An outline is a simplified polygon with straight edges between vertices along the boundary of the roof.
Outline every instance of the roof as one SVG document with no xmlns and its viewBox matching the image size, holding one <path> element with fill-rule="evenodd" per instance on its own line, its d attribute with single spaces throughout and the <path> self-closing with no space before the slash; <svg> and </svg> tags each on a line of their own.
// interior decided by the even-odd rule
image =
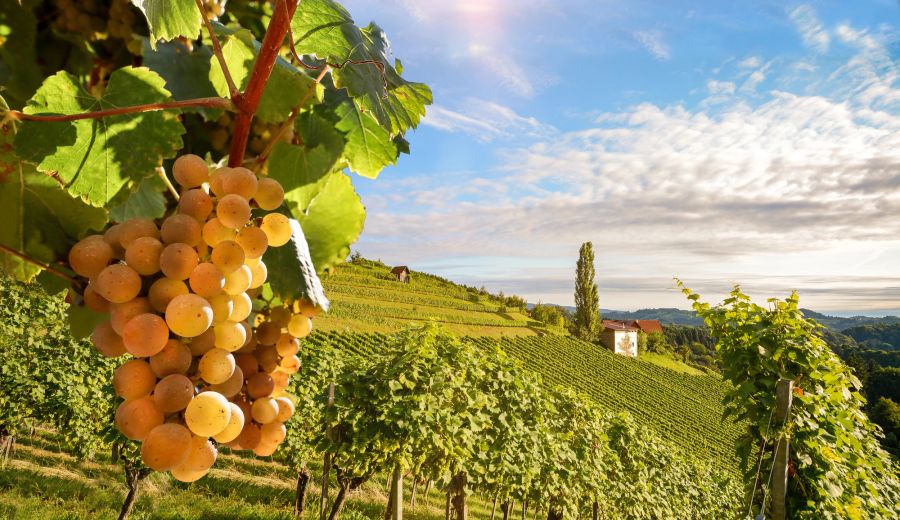
<svg viewBox="0 0 900 520">
<path fill-rule="evenodd" d="M 643 332 L 648 334 L 658 332 L 662 333 L 663 329 L 661 324 L 659 320 L 633 320 L 631 324 L 639 328 Z"/>
<path fill-rule="evenodd" d="M 398 274 L 404 271 L 408 273 L 410 269 L 406 266 L 398 266 L 391 269 L 391 273 L 396 274 Z"/>
<path fill-rule="evenodd" d="M 602 320 L 603 330 L 622 331 L 636 331 L 640 329 L 637 326 L 631 325 L 630 322 L 625 322 L 614 320 Z"/>
</svg>

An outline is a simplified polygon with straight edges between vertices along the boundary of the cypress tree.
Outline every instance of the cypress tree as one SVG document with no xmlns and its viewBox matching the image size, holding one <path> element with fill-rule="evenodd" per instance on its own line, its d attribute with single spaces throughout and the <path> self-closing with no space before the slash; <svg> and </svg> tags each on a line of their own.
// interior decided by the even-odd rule
<svg viewBox="0 0 900 520">
<path fill-rule="evenodd" d="M 580 339 L 591 342 L 598 341 L 600 329 L 600 315 L 599 308 L 598 287 L 595 281 L 594 254 L 591 242 L 584 242 L 580 249 L 576 269 L 575 292 L 574 296 L 576 308 L 574 322 L 574 335 Z"/>
</svg>

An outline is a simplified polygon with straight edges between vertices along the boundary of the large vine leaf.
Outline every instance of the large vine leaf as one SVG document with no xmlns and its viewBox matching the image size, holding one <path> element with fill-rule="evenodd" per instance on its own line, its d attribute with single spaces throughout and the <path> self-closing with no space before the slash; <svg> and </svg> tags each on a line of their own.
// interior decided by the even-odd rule
<svg viewBox="0 0 900 520">
<path fill-rule="evenodd" d="M 350 254 L 350 247 L 360 237 L 365 221 L 365 208 L 352 186 L 350 177 L 341 172 L 332 172 L 303 213 L 296 216 L 302 227 L 311 251 L 313 263 L 320 273 L 342 262 Z"/>
<path fill-rule="evenodd" d="M 173 157 L 182 144 L 181 139 L 184 130 L 175 113 L 159 111 L 66 122 L 25 122 L 15 138 L 16 149 L 22 158 L 38 164 L 38 170 L 58 176 L 70 192 L 83 198 L 91 205 L 106 207 L 130 180 L 137 182 L 151 174 L 164 158 Z M 160 76 L 146 68 L 127 67 L 113 71 L 105 91 L 99 98 L 91 95 L 68 73 L 60 72 L 46 80 L 25 108 L 27 114 L 68 114 L 165 101 L 170 97 Z"/>
<path fill-rule="evenodd" d="M 269 123 L 274 123 L 286 120 L 293 109 L 303 101 L 306 107 L 320 100 L 322 90 L 311 77 L 294 67 L 284 59 L 278 58 L 264 90 L 256 115 L 260 120 Z M 246 29 L 234 31 L 218 26 L 217 31 L 224 40 L 223 53 L 226 63 L 235 83 L 241 90 L 245 89 L 250 77 L 260 45 Z M 229 96 L 228 86 L 218 60 L 213 56 L 210 60 L 210 79 L 216 91 L 221 96 Z"/>
<path fill-rule="evenodd" d="M 337 159 L 332 151 L 322 145 L 311 148 L 281 142 L 275 146 L 269 160 L 268 170 L 269 176 L 280 182 L 286 192 L 291 192 L 290 200 L 301 208 L 306 208 L 311 200 L 320 189 L 327 175 L 332 171 Z"/>
<path fill-rule="evenodd" d="M 159 44 L 155 50 L 151 48 L 149 40 L 144 40 L 143 53 L 143 65 L 157 73 L 165 80 L 167 88 L 175 100 L 184 100 L 218 96 L 217 92 L 209 78 L 210 74 L 210 60 L 212 53 L 208 46 L 195 46 L 193 50 L 189 50 L 186 44 L 179 41 Z M 221 109 L 199 108 L 188 108 L 184 110 L 196 110 L 204 115 L 208 119 L 212 118 L 221 113 Z"/>
<path fill-rule="evenodd" d="M 194 0 L 132 0 L 133 4 L 144 14 L 149 26 L 151 35 L 150 42 L 155 47 L 157 41 L 164 40 L 172 40 L 179 37 L 185 37 L 191 40 L 198 38 L 201 27 L 201 15 Z"/>
<path fill-rule="evenodd" d="M 163 194 L 167 187 L 159 176 L 152 176 L 141 181 L 135 190 L 127 195 L 121 203 L 111 208 L 109 214 L 111 220 L 117 222 L 123 222 L 130 219 L 142 218 L 157 219 L 163 217 L 166 211 L 166 200 Z"/>
<path fill-rule="evenodd" d="M 33 13 L 36 1 L 28 0 L 22 3 L 12 1 L 0 2 L 0 84 L 5 87 L 5 96 L 16 106 L 21 106 L 34 92 L 41 83 L 41 75 L 35 53 L 35 45 L 37 21 Z"/>
<path fill-rule="evenodd" d="M 302 297 L 309 299 L 315 305 L 327 311 L 329 303 L 320 280 L 317 274 L 303 230 L 298 222 L 294 219 L 290 219 L 292 234 L 291 240 L 283 246 L 275 248 L 268 248 L 264 256 L 264 262 L 268 267 L 269 273 L 267 281 L 271 288 L 274 295 L 285 300 L 296 300 Z"/>
<path fill-rule="evenodd" d="M 432 93 L 425 84 L 406 82 L 389 59 L 390 47 L 382 29 L 373 23 L 362 29 L 356 26 L 351 16 L 343 7 L 331 0 L 304 0 L 299 6 L 292 21 L 292 30 L 297 51 L 303 54 L 310 54 L 338 65 L 333 72 L 336 87 L 346 89 L 362 108 L 372 113 L 378 122 L 392 134 L 405 132 L 409 128 L 415 128 L 425 113 L 425 106 L 432 103 Z"/>
<path fill-rule="evenodd" d="M 362 176 L 375 179 L 385 166 L 396 163 L 399 152 L 389 133 L 367 112 L 362 111 L 350 100 L 339 104 L 335 111 L 339 119 L 335 127 L 344 132 L 347 141 L 345 146 L 344 155 L 348 162 L 350 169 Z"/>
</svg>

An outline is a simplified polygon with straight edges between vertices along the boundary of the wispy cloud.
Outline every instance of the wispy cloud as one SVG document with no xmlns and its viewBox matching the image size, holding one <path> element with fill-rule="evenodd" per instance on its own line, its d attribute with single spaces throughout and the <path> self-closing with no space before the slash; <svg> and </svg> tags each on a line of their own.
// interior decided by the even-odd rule
<svg viewBox="0 0 900 520">
<path fill-rule="evenodd" d="M 789 18 L 798 30 L 806 45 L 820 52 L 824 52 L 828 50 L 831 38 L 820 21 L 814 9 L 809 5 L 805 4 L 801 4 L 788 11 Z"/>
<path fill-rule="evenodd" d="M 498 139 L 521 138 L 546 138 L 556 133 L 556 129 L 539 121 L 535 118 L 521 116 L 509 107 L 493 102 L 476 98 L 468 98 L 462 101 L 458 110 L 452 110 L 440 105 L 430 106 L 423 124 L 449 132 L 459 132 L 469 134 L 481 142 L 488 142 Z"/>
<path fill-rule="evenodd" d="M 632 37 L 646 50 L 655 58 L 662 61 L 668 61 L 671 57 L 671 52 L 669 46 L 665 43 L 663 35 L 660 31 L 654 30 L 639 30 L 632 32 Z"/>
<path fill-rule="evenodd" d="M 480 68 L 495 77 L 500 84 L 521 97 L 530 98 L 535 95 L 535 87 L 529 74 L 515 60 L 512 56 L 505 54 L 501 51 L 484 45 L 473 44 L 468 47 L 468 56 L 480 63 Z"/>
</svg>

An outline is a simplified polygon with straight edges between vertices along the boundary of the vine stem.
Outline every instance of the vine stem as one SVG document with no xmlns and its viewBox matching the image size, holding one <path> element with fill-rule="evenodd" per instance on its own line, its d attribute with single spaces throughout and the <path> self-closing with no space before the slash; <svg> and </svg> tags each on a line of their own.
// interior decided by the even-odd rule
<svg viewBox="0 0 900 520">
<path fill-rule="evenodd" d="M 30 263 L 52 274 L 67 280 L 74 285 L 78 283 L 74 278 L 44 263 L 30 257 L 25 254 L 1 244 L 0 245 L 0 251 L 2 251 L 19 258 L 26 262 Z"/>
<path fill-rule="evenodd" d="M 241 94 L 233 80 L 232 76 L 225 60 L 220 41 L 216 35 L 207 14 L 206 10 L 203 5 L 202 0 L 194 0 L 197 6 L 209 34 L 214 53 L 221 68 L 228 87 L 231 99 L 237 104 L 240 102 Z"/>
<path fill-rule="evenodd" d="M 276 133 L 267 144 L 266 148 L 259 154 L 255 161 L 255 167 L 258 168 L 263 164 L 271 153 L 274 147 L 293 124 L 302 107 L 313 93 L 317 85 L 321 82 L 325 75 L 330 69 L 329 65 L 325 65 L 320 73 L 315 80 L 310 86 L 297 106 L 295 106 L 287 121 L 284 122 Z"/>
<path fill-rule="evenodd" d="M 156 172 L 163 181 L 170 192 L 173 196 L 176 201 L 180 201 L 180 196 L 177 190 L 171 182 L 167 176 L 164 168 L 161 166 L 156 168 Z"/>
<path fill-rule="evenodd" d="M 8 118 L 20 121 L 30 121 L 61 122 L 100 118 L 119 115 L 185 108 L 186 107 L 196 107 L 219 108 L 235 112 L 235 105 L 231 100 L 217 97 L 209 97 L 186 100 L 146 104 L 74 114 L 54 115 L 29 114 L 16 110 L 9 110 L 6 114 Z"/>
<path fill-rule="evenodd" d="M 300 0 L 286 0 L 282 2 L 277 2 L 275 11 L 269 23 L 255 64 L 242 97 L 232 136 L 232 142 L 229 154 L 229 166 L 234 167 L 242 164 L 248 140 L 252 120 L 272 71 L 282 43 L 289 29 L 291 20 Z"/>
</svg>

